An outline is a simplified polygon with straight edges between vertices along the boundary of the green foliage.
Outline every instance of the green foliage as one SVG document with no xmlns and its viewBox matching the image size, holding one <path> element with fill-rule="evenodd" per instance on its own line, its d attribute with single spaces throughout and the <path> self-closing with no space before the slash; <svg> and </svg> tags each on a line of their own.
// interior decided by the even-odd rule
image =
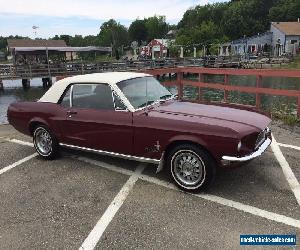
<svg viewBox="0 0 300 250">
<path fill-rule="evenodd" d="M 269 19 L 273 21 L 296 21 L 300 16 L 300 1 L 298 0 L 279 0 L 277 4 L 270 9 L 269 14 Z"/>
<path fill-rule="evenodd" d="M 223 42 L 227 40 L 231 40 L 240 38 L 244 36 L 249 36 L 264 32 L 269 29 L 271 21 L 297 21 L 297 18 L 300 17 L 300 0 L 231 0 L 233 1 L 222 3 L 208 4 L 204 6 L 197 6 L 186 11 L 182 19 L 178 24 L 179 34 L 176 43 L 185 45 L 199 43 L 207 44 L 215 42 Z"/>
<path fill-rule="evenodd" d="M 294 69 L 298 69 L 299 71 L 300 67 L 300 55 L 299 55 L 297 56 L 296 56 L 290 64 L 283 66 L 281 66 L 281 68 Z"/>
<path fill-rule="evenodd" d="M 228 3 L 217 3 L 213 4 L 208 4 L 204 6 L 197 6 L 186 11 L 184 15 L 182 20 L 178 23 L 178 28 L 186 28 L 195 26 L 200 24 L 205 21 L 206 22 L 212 22 L 217 25 L 220 25 L 224 13 L 228 8 Z"/>
<path fill-rule="evenodd" d="M 133 21 L 130 26 L 128 32 L 129 30 L 129 35 L 131 40 L 133 41 L 137 41 L 139 44 L 140 46 L 142 41 L 147 41 L 148 35 L 148 31 L 146 25 L 146 20 L 140 20 L 136 19 L 138 20 Z"/>
<path fill-rule="evenodd" d="M 236 1 L 229 4 L 228 9 L 224 13 L 222 20 L 222 22 L 224 33 L 232 39 L 237 39 L 244 36 L 244 35 L 249 36 L 266 31 L 270 25 L 270 21 L 268 17 L 269 10 L 274 4 L 277 0 L 251 0 L 247 1 L 244 0 L 240 1 Z"/>
<path fill-rule="evenodd" d="M 24 37 L 20 36 L 16 35 L 18 36 L 14 36 L 4 37 L 0 36 L 0 51 L 4 52 L 8 52 L 6 51 L 7 43 L 7 39 L 28 39 L 28 37 Z"/>
<path fill-rule="evenodd" d="M 129 43 L 129 38 L 127 28 L 119 23 L 117 23 L 114 19 L 110 19 L 109 21 L 103 23 L 100 28 L 99 39 L 100 45 L 105 46 L 111 46 L 111 44 L 114 49 L 121 47 L 122 45 L 126 47 Z"/>
<path fill-rule="evenodd" d="M 147 29 L 148 33 L 147 40 L 149 41 L 156 38 L 164 38 L 168 31 L 168 23 L 167 25 L 165 16 L 156 16 L 155 14 L 155 16 L 145 19 L 145 25 Z"/>
</svg>

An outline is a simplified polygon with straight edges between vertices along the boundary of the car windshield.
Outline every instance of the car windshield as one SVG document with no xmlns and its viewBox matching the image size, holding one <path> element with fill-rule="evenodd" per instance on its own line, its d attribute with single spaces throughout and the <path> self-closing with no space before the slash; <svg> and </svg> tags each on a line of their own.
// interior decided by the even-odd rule
<svg viewBox="0 0 300 250">
<path fill-rule="evenodd" d="M 124 81 L 117 83 L 117 85 L 135 109 L 141 108 L 161 100 L 165 100 L 172 97 L 173 95 L 153 77 L 140 77 L 142 78 L 137 78 Z"/>
</svg>

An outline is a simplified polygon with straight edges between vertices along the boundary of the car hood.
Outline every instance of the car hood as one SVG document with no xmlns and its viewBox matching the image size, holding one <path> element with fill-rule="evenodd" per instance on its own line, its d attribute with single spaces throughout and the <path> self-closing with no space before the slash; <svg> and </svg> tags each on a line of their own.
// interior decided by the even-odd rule
<svg viewBox="0 0 300 250">
<path fill-rule="evenodd" d="M 155 107 L 154 108 L 155 111 L 167 113 L 171 114 L 182 115 L 186 117 L 189 116 L 214 119 L 215 121 L 224 126 L 227 122 L 232 124 L 232 122 L 247 125 L 255 128 L 259 130 L 263 130 L 268 126 L 271 121 L 270 118 L 262 114 L 256 112 L 244 110 L 236 108 L 220 106 L 187 102 L 179 101 L 171 101 Z"/>
</svg>

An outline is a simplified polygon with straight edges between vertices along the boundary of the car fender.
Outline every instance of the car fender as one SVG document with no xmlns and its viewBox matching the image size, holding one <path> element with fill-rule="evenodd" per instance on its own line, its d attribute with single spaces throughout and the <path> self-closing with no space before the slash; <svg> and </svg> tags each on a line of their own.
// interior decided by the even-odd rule
<svg viewBox="0 0 300 250">
<path fill-rule="evenodd" d="M 183 141 L 194 143 L 200 145 L 209 151 L 209 150 L 207 147 L 207 143 L 198 136 L 194 135 L 177 135 L 172 137 L 171 137 L 166 144 L 163 150 L 163 152 L 161 156 L 159 164 L 157 168 L 156 173 L 160 172 L 163 168 L 165 164 L 164 165 L 165 157 L 165 153 L 168 147 L 172 144 L 176 142 Z"/>
<path fill-rule="evenodd" d="M 176 135 L 169 139 L 169 140 L 165 148 L 165 149 L 171 144 L 178 141 L 186 141 L 201 145 L 203 147 L 207 149 L 207 145 L 208 146 L 206 142 L 199 137 L 201 136 L 193 135 Z"/>
<path fill-rule="evenodd" d="M 39 117 L 35 117 L 31 119 L 28 123 L 28 130 L 31 134 L 33 132 L 32 129 L 32 124 L 35 123 L 40 123 L 48 127 L 50 127 L 48 122 L 44 119 Z"/>
</svg>

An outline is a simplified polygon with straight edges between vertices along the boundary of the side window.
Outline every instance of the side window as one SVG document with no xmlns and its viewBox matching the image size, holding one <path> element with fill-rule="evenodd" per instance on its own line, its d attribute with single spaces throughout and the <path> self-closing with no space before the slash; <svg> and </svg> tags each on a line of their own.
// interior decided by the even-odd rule
<svg viewBox="0 0 300 250">
<path fill-rule="evenodd" d="M 72 105 L 73 107 L 84 108 L 96 109 L 107 110 L 114 110 L 114 105 L 113 101 L 111 88 L 108 85 L 104 84 L 76 84 L 73 86 L 72 101 Z"/>
<path fill-rule="evenodd" d="M 115 110 L 120 111 L 126 111 L 127 109 L 126 107 L 121 100 L 120 97 L 113 92 L 114 100 Z"/>
<path fill-rule="evenodd" d="M 66 108 L 69 108 L 70 106 L 70 95 L 71 87 L 69 87 L 67 91 L 65 93 L 63 98 L 61 102 L 61 105 Z"/>
</svg>

